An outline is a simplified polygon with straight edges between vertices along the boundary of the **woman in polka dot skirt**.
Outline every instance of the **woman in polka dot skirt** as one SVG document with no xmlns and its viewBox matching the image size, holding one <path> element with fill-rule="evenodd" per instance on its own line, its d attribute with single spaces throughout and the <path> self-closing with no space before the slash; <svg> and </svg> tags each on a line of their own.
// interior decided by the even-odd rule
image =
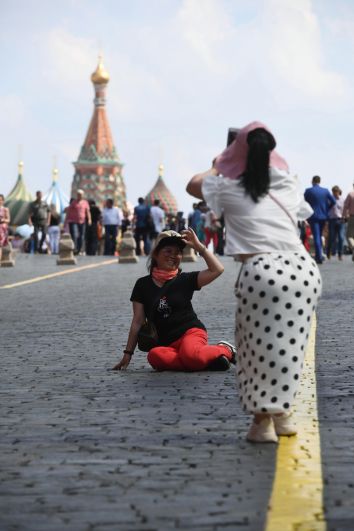
<svg viewBox="0 0 354 531">
<path fill-rule="evenodd" d="M 311 318 L 321 292 L 321 278 L 317 265 L 301 243 L 297 228 L 297 222 L 308 218 L 312 213 L 310 206 L 305 202 L 298 188 L 297 178 L 290 173 L 286 162 L 275 150 L 276 142 L 270 131 L 261 122 L 254 122 L 239 131 L 237 137 L 214 162 L 213 167 L 205 173 L 194 176 L 187 187 L 187 191 L 196 197 L 204 198 L 217 215 L 224 213 L 226 232 L 226 254 L 234 255 L 242 264 L 235 290 L 238 308 L 236 313 L 237 379 L 240 396 L 244 409 L 253 415 L 253 422 L 246 438 L 253 442 L 277 442 L 279 435 L 296 435 L 296 427 L 291 416 L 291 408 L 298 389 L 311 322 Z"/>
</svg>

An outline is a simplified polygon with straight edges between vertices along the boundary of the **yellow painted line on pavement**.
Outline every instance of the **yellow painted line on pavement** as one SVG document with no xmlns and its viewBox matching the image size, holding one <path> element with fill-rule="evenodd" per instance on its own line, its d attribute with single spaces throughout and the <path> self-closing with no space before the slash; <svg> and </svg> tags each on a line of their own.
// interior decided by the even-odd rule
<svg viewBox="0 0 354 531">
<path fill-rule="evenodd" d="M 281 437 L 277 452 L 276 468 L 272 494 L 269 504 L 266 527 L 266 531 L 326 531 L 326 525 L 323 508 L 323 485 L 317 401 L 315 366 L 315 349 L 316 317 L 314 314 L 304 365 L 304 370 L 299 391 L 293 411 L 298 427 L 298 435 L 294 437 Z"/>
<path fill-rule="evenodd" d="M 118 259 L 116 257 L 115 259 L 111 259 L 103 261 L 99 263 L 82 266 L 68 269 L 55 273 L 45 275 L 26 280 L 11 284 L 3 285 L 5 286 L 0 286 L 0 289 L 8 289 L 22 286 L 50 279 L 68 274 L 75 273 L 79 272 L 84 270 L 91 269 L 115 263 L 118 263 Z"/>
</svg>

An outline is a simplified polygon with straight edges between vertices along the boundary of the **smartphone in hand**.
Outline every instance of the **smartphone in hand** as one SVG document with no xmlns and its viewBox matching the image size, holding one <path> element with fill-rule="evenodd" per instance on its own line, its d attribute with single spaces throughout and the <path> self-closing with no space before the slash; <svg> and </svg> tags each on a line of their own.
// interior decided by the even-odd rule
<svg viewBox="0 0 354 531">
<path fill-rule="evenodd" d="M 231 126 L 228 130 L 227 141 L 227 147 L 236 139 L 237 135 L 240 130 L 240 128 L 231 128 Z"/>
</svg>

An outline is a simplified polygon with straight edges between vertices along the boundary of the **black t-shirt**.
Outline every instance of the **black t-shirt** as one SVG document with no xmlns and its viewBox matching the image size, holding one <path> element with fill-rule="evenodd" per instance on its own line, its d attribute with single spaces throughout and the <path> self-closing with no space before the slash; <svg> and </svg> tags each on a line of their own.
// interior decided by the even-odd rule
<svg viewBox="0 0 354 531">
<path fill-rule="evenodd" d="M 51 213 L 50 222 L 50 226 L 58 226 L 60 223 L 60 215 L 56 213 Z"/>
<path fill-rule="evenodd" d="M 205 326 L 197 317 L 193 309 L 191 302 L 192 297 L 195 290 L 199 290 L 197 280 L 199 272 L 179 273 L 168 288 L 159 287 L 155 284 L 150 275 L 138 279 L 134 287 L 130 300 L 144 304 L 145 315 L 150 319 L 153 305 L 154 309 L 152 319 L 157 329 L 160 344 L 166 346 L 180 338 L 185 332 L 191 328 L 200 328 L 205 330 Z M 164 290 L 160 299 L 159 293 Z"/>
</svg>

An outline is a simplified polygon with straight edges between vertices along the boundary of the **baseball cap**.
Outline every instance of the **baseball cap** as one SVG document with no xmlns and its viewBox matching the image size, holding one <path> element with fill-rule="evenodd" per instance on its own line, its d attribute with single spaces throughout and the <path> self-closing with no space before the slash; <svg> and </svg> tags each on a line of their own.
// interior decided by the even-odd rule
<svg viewBox="0 0 354 531">
<path fill-rule="evenodd" d="M 153 251 L 159 250 L 169 245 L 177 245 L 182 251 L 186 244 L 183 242 L 182 237 L 179 233 L 173 230 L 166 230 L 168 231 L 163 231 L 158 235 L 156 239 L 155 244 Z"/>
</svg>

